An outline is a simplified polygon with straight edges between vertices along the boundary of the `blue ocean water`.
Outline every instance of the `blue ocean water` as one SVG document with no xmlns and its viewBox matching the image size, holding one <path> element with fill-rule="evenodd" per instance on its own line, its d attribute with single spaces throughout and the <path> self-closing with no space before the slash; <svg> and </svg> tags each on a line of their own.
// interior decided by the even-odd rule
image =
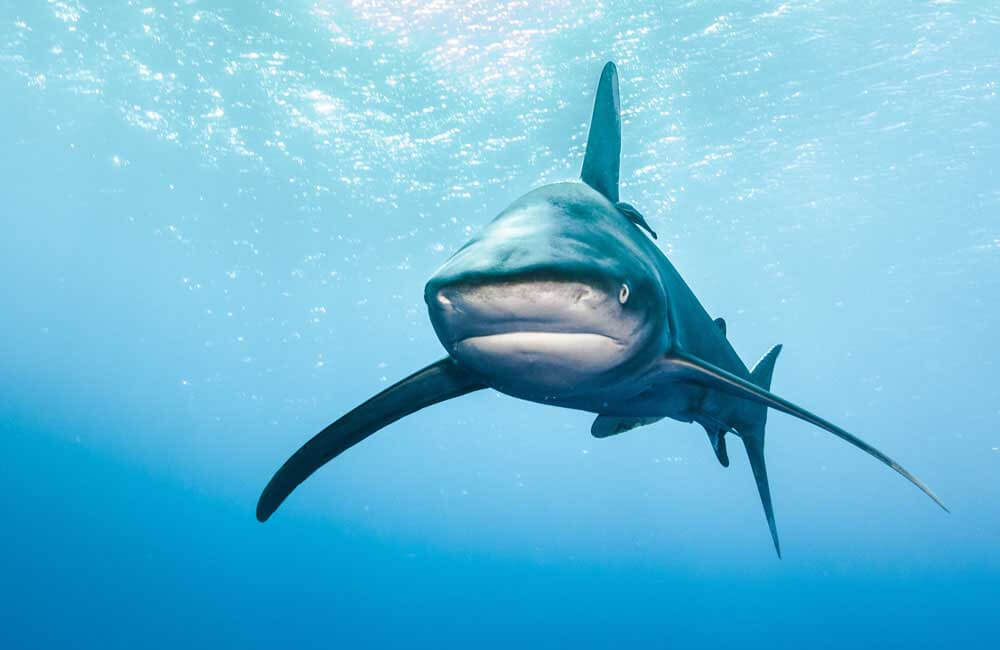
<svg viewBox="0 0 1000 650">
<path fill-rule="evenodd" d="M 404 648 L 995 648 L 1000 630 L 1000 365 L 995 345 L 1000 297 L 1000 8 L 990 2 L 460 2 L 173 1 L 0 2 L 0 117 L 3 133 L 0 263 L 0 453 L 0 647 L 11 648 L 399 647 Z M 589 437 L 590 415 L 527 403 L 485 391 L 422 411 L 377 434 L 318 472 L 264 525 L 254 519 L 255 500 L 275 469 L 312 434 L 386 385 L 443 355 L 421 302 L 423 282 L 445 258 L 513 199 L 537 185 L 578 176 L 596 80 L 606 59 L 619 63 L 624 123 L 622 197 L 644 212 L 665 251 L 713 316 L 725 316 L 733 345 L 749 364 L 775 342 L 785 344 L 772 388 L 883 448 L 928 483 L 953 510 L 948 516 L 895 473 L 829 435 L 778 413 L 769 418 L 767 455 L 784 560 L 775 558 L 747 462 L 735 443 L 731 468 L 720 468 L 700 427 L 666 421 L 602 441 Z"/>
</svg>

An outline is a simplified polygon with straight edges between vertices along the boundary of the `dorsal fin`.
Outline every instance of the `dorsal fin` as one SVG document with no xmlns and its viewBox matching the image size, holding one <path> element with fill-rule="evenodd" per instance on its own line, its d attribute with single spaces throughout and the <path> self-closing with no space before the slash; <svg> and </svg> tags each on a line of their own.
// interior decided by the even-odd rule
<svg viewBox="0 0 1000 650">
<path fill-rule="evenodd" d="M 782 348 L 781 343 L 772 347 L 755 365 L 751 372 L 750 378 L 753 383 L 769 391 L 775 362 Z"/>
<path fill-rule="evenodd" d="M 714 320 L 715 325 L 716 325 L 725 337 L 727 330 L 726 323 L 724 319 L 720 317 Z M 772 364 L 773 367 L 773 361 Z"/>
<path fill-rule="evenodd" d="M 582 181 L 601 193 L 613 203 L 617 203 L 619 199 L 619 184 L 621 141 L 620 105 L 617 70 L 614 62 L 608 62 L 603 69 L 596 94 L 581 177 Z"/>
</svg>

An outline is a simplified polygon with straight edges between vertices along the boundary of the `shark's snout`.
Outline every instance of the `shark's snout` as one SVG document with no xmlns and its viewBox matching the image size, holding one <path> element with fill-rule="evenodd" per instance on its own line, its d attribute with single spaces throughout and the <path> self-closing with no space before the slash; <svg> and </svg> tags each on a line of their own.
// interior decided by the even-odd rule
<svg viewBox="0 0 1000 650">
<path fill-rule="evenodd" d="M 594 279 L 557 278 L 541 273 L 535 275 L 444 283 L 430 282 L 425 296 L 431 320 L 442 344 L 457 361 L 487 378 L 498 387 L 518 386 L 518 390 L 554 396 L 596 382 L 627 360 L 644 337 L 644 321 L 640 313 L 628 308 L 631 290 L 627 285 Z"/>
</svg>

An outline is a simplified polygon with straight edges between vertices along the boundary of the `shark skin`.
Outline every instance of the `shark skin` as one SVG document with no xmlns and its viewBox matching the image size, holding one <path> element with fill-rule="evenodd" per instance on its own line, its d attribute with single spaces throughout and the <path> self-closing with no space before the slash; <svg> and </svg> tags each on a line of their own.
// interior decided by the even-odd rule
<svg viewBox="0 0 1000 650">
<path fill-rule="evenodd" d="M 260 497 L 256 517 L 264 522 L 299 484 L 325 463 L 378 430 L 419 409 L 488 387 L 516 398 L 598 414 L 590 433 L 601 439 L 667 418 L 702 425 L 722 466 L 729 466 L 725 434 L 732 433 L 744 442 L 777 554 L 781 555 L 763 453 L 767 408 L 777 409 L 833 433 L 896 470 L 944 508 L 928 487 L 889 457 L 843 429 L 770 392 L 771 376 L 781 345 L 773 347 L 751 370 L 743 363 L 726 336 L 726 322 L 710 317 L 679 273 L 651 239 L 657 237 L 636 207 L 619 201 L 621 135 L 618 75 L 613 62 L 604 66 L 597 92 L 580 181 L 548 184 L 518 198 L 445 262 L 424 287 L 430 321 L 448 356 L 407 377 L 343 416 L 306 443 L 279 469 Z"/>
</svg>

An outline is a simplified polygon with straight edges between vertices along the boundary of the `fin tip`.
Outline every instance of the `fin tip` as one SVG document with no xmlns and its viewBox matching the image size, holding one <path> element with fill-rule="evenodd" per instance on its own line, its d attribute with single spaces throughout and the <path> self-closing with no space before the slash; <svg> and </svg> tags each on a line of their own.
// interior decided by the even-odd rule
<svg viewBox="0 0 1000 650">
<path fill-rule="evenodd" d="M 770 512 L 771 516 L 768 520 L 769 527 L 772 539 L 777 556 L 780 560 L 782 557 L 781 547 L 773 516 L 773 512 Z"/>
<path fill-rule="evenodd" d="M 269 508 L 264 502 L 263 494 L 261 498 L 258 502 L 255 515 L 258 522 L 263 523 L 267 521 L 274 512 L 274 508 Z"/>
</svg>

